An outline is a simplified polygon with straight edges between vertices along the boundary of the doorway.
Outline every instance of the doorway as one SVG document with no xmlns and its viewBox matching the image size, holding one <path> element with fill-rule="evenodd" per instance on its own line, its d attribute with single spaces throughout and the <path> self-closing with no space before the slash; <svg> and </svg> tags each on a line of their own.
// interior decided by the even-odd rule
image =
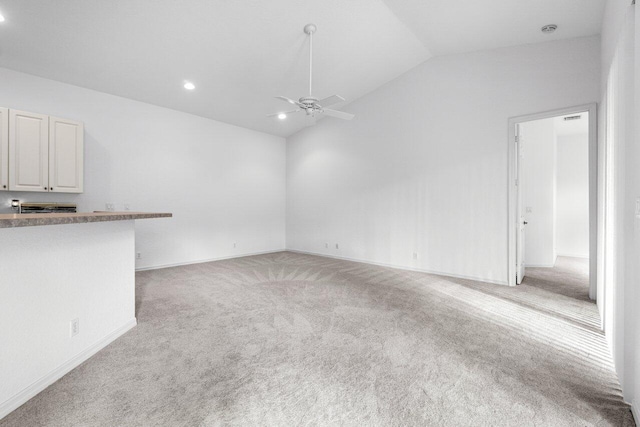
<svg viewBox="0 0 640 427">
<path fill-rule="evenodd" d="M 562 277 L 567 285 L 566 293 L 573 293 L 577 282 L 581 282 L 583 287 L 581 291 L 585 298 L 596 299 L 597 243 L 596 239 L 597 209 L 597 130 L 596 104 L 579 106 L 509 119 L 509 245 L 509 285 L 514 286 L 527 280 L 531 283 L 546 283 L 539 278 Z"/>
</svg>

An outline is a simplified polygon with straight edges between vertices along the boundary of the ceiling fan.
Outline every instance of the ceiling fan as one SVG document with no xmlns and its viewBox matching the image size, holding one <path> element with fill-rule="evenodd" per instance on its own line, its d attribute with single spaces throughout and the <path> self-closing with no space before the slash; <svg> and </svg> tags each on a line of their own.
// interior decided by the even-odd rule
<svg viewBox="0 0 640 427">
<path fill-rule="evenodd" d="M 291 111 L 269 114 L 267 117 L 279 116 L 280 118 L 284 115 L 304 111 L 309 118 L 315 122 L 315 118 L 316 114 L 322 114 L 340 119 L 349 120 L 353 119 L 356 115 L 340 111 L 327 108 L 326 107 L 336 104 L 345 100 L 345 99 L 338 95 L 334 95 L 321 99 L 316 98 L 312 94 L 312 60 L 313 48 L 312 41 L 313 35 L 318 28 L 313 24 L 308 24 L 304 27 L 304 31 L 309 37 L 309 95 L 301 98 L 297 101 L 284 96 L 279 96 L 275 98 L 285 101 L 298 107 L 297 109 Z"/>
</svg>

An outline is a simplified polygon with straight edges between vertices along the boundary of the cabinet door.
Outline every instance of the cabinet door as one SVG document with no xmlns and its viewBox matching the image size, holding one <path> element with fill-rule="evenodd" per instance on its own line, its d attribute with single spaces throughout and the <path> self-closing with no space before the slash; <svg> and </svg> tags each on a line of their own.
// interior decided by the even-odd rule
<svg viewBox="0 0 640 427">
<path fill-rule="evenodd" d="M 15 110 L 9 110 L 9 187 L 10 191 L 48 191 L 48 116 Z"/>
<path fill-rule="evenodd" d="M 0 191 L 9 191 L 9 161 L 8 157 L 9 151 L 8 143 L 9 135 L 8 127 L 9 119 L 8 115 L 9 113 L 8 109 L 0 107 Z"/>
<path fill-rule="evenodd" d="M 49 190 L 53 192 L 79 193 L 83 192 L 83 171 L 84 157 L 83 150 L 84 146 L 83 139 L 84 132 L 82 123 L 65 119 L 49 117 Z"/>
</svg>

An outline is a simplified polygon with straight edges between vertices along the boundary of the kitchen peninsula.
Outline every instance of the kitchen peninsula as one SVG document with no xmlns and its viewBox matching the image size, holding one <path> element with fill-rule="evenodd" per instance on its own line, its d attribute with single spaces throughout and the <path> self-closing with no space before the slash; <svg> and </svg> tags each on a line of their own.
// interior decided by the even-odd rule
<svg viewBox="0 0 640 427">
<path fill-rule="evenodd" d="M 0 419 L 136 325 L 135 310 L 135 237 L 134 220 L 172 217 L 170 213 L 145 213 L 124 211 L 116 212 L 27 214 L 0 214 L 0 385 Z"/>
<path fill-rule="evenodd" d="M 126 212 L 98 211 L 91 213 L 59 213 L 37 214 L 0 214 L 0 228 L 7 228 L 35 226 L 71 224 L 98 222 L 117 221 L 154 218 L 172 217 L 171 213 L 156 213 L 134 212 L 124 211 Z"/>
</svg>

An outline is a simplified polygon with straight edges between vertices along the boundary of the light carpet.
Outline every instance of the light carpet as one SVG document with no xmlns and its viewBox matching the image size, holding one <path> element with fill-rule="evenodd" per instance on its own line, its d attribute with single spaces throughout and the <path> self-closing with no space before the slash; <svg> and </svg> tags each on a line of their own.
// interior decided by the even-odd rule
<svg viewBox="0 0 640 427">
<path fill-rule="evenodd" d="M 567 296 L 577 300 L 590 301 L 589 294 L 589 260 L 584 258 L 562 257 L 558 257 L 553 268 L 526 268 L 523 284 L 529 286 L 533 286 L 547 290 L 551 292 Z"/>
<path fill-rule="evenodd" d="M 136 277 L 138 326 L 2 420 L 0 426 L 208 426 L 239 425 L 284 426 L 311 425 L 384 426 L 630 426 L 635 424 L 621 394 L 604 338 L 598 327 L 598 313 L 592 302 L 567 296 L 551 287 L 525 285 L 513 288 L 306 255 L 286 252 L 137 273 Z"/>
</svg>

